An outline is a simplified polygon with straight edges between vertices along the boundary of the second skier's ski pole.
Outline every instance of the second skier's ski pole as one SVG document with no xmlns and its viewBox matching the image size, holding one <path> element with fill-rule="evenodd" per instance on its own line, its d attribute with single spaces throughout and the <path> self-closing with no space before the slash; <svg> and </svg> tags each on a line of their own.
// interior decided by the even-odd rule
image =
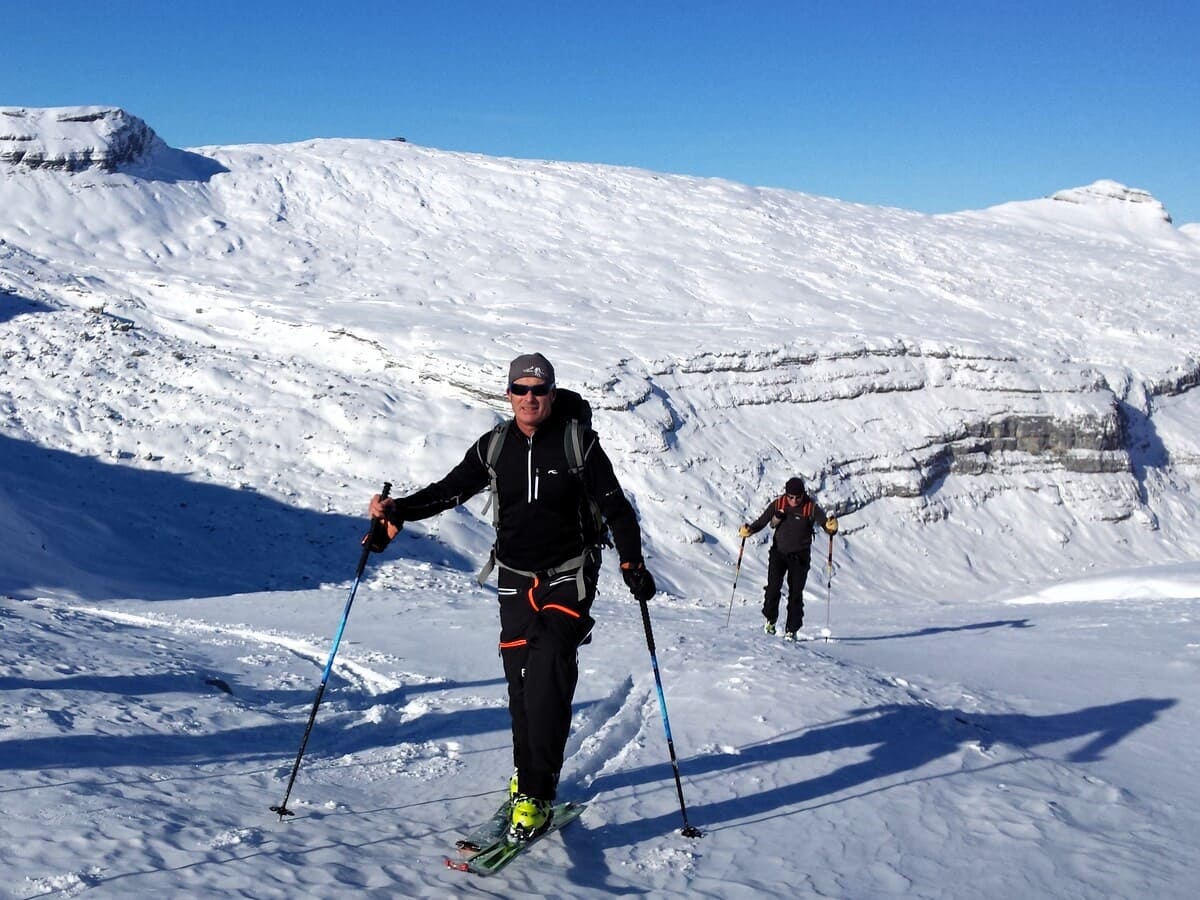
<svg viewBox="0 0 1200 900">
<path fill-rule="evenodd" d="M 647 601 L 641 600 L 640 604 L 645 634 L 649 651 L 668 748 L 684 825 L 680 834 L 686 837 L 702 838 L 703 832 L 688 823 L 679 769 L 671 733 L 661 677 L 658 665 Z"/>
<path fill-rule="evenodd" d="M 735 567 L 735 572 L 728 613 L 726 626 L 729 627 L 734 599 L 736 595 L 736 586 L 740 570 L 746 539 L 746 537 L 742 537 L 740 548 Z"/>
<path fill-rule="evenodd" d="M 825 641 L 828 642 L 831 633 L 830 624 L 831 592 L 833 569 L 833 548 L 834 536 L 830 533 L 827 561 L 827 617 L 825 631 Z"/>
<path fill-rule="evenodd" d="M 333 663 L 347 622 L 356 591 L 364 571 L 376 531 L 383 523 L 374 517 L 371 521 L 371 529 L 363 539 L 363 549 L 357 566 L 355 578 L 346 603 L 310 713 L 307 724 L 283 799 L 279 805 L 270 807 L 271 811 L 277 813 L 281 819 L 295 814 L 286 805 L 296 778 L 317 713 L 332 670 Z M 381 499 L 387 499 L 391 487 L 390 483 L 385 482 L 380 495 Z"/>
</svg>

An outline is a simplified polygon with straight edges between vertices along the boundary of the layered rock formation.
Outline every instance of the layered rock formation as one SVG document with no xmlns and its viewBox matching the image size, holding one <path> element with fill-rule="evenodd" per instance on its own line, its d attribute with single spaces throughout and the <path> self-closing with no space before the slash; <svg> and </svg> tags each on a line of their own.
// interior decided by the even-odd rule
<svg viewBox="0 0 1200 900">
<path fill-rule="evenodd" d="M 137 161 L 153 149 L 165 148 L 165 144 L 144 121 L 118 108 L 106 107 L 31 108 L 19 107 L 0 107 L 0 161 L 28 168 L 76 171 L 92 168 L 113 171 L 124 165 Z"/>
</svg>

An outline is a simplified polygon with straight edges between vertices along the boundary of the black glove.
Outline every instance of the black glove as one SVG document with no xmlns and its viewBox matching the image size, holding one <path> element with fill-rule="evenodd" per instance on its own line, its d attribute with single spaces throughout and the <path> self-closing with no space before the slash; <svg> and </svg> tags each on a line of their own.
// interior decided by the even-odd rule
<svg viewBox="0 0 1200 900">
<path fill-rule="evenodd" d="M 640 602 L 645 602 L 651 599 L 656 593 L 656 587 L 654 579 L 650 572 L 646 569 L 643 561 L 621 563 L 622 576 L 633 597 Z"/>
</svg>

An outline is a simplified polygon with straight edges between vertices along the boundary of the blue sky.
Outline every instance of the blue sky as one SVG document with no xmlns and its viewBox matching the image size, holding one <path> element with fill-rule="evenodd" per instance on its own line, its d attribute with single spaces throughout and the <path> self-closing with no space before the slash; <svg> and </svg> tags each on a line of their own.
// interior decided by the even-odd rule
<svg viewBox="0 0 1200 900">
<path fill-rule="evenodd" d="M 292 141 L 316 137 L 403 137 L 427 146 L 505 156 L 613 163 L 787 188 L 865 203 L 941 212 L 1032 198 L 1106 177 L 1153 192 L 1180 224 L 1200 221 L 1200 1 L 1012 0 L 843 0 L 839 2 L 465 1 L 315 3 L 268 0 L 113 0 L 43 4 L 9 1 L 0 7 L 4 56 L 0 106 L 119 105 L 144 119 L 172 146 Z"/>
</svg>

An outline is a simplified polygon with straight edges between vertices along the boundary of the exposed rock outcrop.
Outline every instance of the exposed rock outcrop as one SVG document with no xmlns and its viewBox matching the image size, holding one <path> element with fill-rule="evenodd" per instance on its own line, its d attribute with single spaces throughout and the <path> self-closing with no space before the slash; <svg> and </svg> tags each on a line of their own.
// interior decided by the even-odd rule
<svg viewBox="0 0 1200 900">
<path fill-rule="evenodd" d="M 886 498 L 930 498 L 941 493 L 948 476 L 1000 478 L 1014 485 L 1096 476 L 1134 476 L 1124 402 L 1100 374 L 1087 366 L 1045 366 L 979 348 L 914 344 L 899 341 L 868 346 L 712 354 L 667 361 L 638 373 L 622 373 L 604 386 L 604 393 L 621 408 L 636 411 L 645 428 L 631 451 L 657 454 L 676 446 L 685 458 L 694 446 L 720 441 L 702 434 L 708 428 L 756 433 L 766 448 L 802 470 L 809 448 L 820 447 L 820 475 L 830 507 L 846 513 Z M 1132 511 L 1123 494 L 1105 506 L 1104 516 L 1121 519 Z M 1164 393 L 1186 390 L 1197 373 L 1189 370 L 1161 386 Z M 958 481 L 958 490 L 973 490 L 969 481 Z M 819 475 L 811 462 L 809 475 Z"/>
<path fill-rule="evenodd" d="M 0 162 L 36 169 L 44 168 L 73 171 L 95 168 L 111 171 L 139 160 L 153 150 L 166 149 L 166 145 L 144 121 L 116 107 L 78 107 L 46 108 L 0 107 Z"/>
<path fill-rule="evenodd" d="M 1131 204 L 1150 210 L 1167 223 L 1171 223 L 1172 219 L 1162 203 L 1145 190 L 1131 188 L 1112 180 L 1099 180 L 1087 186 L 1058 191 L 1051 196 L 1052 200 L 1076 204 L 1087 205 Z"/>
</svg>

